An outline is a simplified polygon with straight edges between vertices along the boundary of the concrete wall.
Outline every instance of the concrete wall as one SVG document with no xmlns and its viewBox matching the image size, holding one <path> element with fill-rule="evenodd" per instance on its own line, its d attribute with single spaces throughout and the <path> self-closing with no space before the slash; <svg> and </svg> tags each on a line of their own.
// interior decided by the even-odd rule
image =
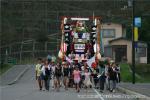
<svg viewBox="0 0 150 100">
<path fill-rule="evenodd" d="M 139 62 L 142 63 L 147 63 L 147 56 L 145 57 L 139 57 Z M 146 56 L 147 54 L 147 48 L 146 50 Z"/>
<path fill-rule="evenodd" d="M 147 63 L 147 57 L 140 57 L 139 60 L 140 63 Z"/>
<path fill-rule="evenodd" d="M 103 42 L 104 46 L 109 44 L 109 41 L 114 39 L 117 38 L 119 38 L 123 36 L 123 32 L 122 25 L 120 24 L 115 24 L 113 23 L 109 24 L 105 23 L 107 24 L 102 24 L 102 29 L 115 29 L 115 35 L 116 33 L 115 38 L 107 38 L 103 38 Z"/>
</svg>

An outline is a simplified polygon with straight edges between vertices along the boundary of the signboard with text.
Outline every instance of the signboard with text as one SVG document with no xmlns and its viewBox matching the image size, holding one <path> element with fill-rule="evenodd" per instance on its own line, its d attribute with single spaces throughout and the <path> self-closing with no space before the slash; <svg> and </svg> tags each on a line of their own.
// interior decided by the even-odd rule
<svg viewBox="0 0 150 100">
<path fill-rule="evenodd" d="M 141 27 L 141 17 L 135 17 L 134 19 L 134 23 L 135 27 Z"/>
</svg>

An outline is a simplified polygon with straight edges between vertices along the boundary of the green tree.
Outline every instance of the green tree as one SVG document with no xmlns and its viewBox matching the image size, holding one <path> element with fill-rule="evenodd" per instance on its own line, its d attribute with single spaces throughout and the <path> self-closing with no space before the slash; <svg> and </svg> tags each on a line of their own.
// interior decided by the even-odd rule
<svg viewBox="0 0 150 100">
<path fill-rule="evenodd" d="M 146 42 L 148 46 L 148 51 L 147 49 L 148 53 L 148 63 L 150 63 L 150 29 L 149 31 L 150 23 L 150 17 L 148 16 L 146 17 L 142 17 L 142 26 L 139 30 L 139 40 Z"/>
</svg>

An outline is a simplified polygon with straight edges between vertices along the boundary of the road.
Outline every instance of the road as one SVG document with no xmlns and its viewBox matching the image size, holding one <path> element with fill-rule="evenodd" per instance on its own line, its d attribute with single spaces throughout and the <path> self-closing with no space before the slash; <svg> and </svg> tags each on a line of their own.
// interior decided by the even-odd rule
<svg viewBox="0 0 150 100">
<path fill-rule="evenodd" d="M 51 89 L 49 92 L 45 91 L 40 91 L 37 89 L 37 85 L 35 81 L 34 69 L 32 66 L 17 83 L 12 85 L 0 86 L 0 90 L 1 98 L 0 100 L 125 100 L 128 98 L 108 98 L 108 96 L 115 96 L 126 95 L 117 91 L 115 92 L 117 93 L 111 93 L 107 91 L 103 91 L 105 92 L 102 94 L 98 92 L 100 90 L 90 89 L 87 94 L 84 89 L 81 89 L 80 93 L 76 93 L 74 89 L 70 87 L 68 91 L 65 91 L 63 87 L 60 90 L 60 92 L 56 92 L 55 90 Z M 133 99 L 127 99 L 130 100 L 135 100 Z"/>
</svg>

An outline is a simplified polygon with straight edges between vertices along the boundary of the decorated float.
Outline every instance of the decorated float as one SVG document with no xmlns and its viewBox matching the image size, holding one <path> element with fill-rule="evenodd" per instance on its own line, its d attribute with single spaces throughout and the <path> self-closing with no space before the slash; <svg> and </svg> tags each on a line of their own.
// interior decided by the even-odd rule
<svg viewBox="0 0 150 100">
<path fill-rule="evenodd" d="M 63 17 L 61 23 L 61 30 L 62 34 L 60 50 L 58 56 L 58 57 L 62 59 L 62 61 L 67 60 L 69 63 L 76 62 L 80 63 L 89 61 L 90 62 L 94 61 L 95 62 L 101 59 L 100 48 L 100 34 L 101 26 L 100 21 L 101 21 L 100 17 L 89 17 L 85 18 L 77 17 Z M 93 62 L 92 64 L 94 64 Z M 93 61 L 90 61 L 91 60 Z"/>
</svg>

